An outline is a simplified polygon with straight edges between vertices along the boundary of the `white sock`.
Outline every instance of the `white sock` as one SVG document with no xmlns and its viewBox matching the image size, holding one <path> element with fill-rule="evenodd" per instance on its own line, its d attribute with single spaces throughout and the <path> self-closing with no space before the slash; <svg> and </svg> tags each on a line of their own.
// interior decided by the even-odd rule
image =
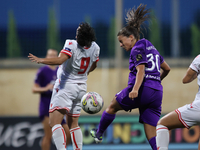
<svg viewBox="0 0 200 150">
<path fill-rule="evenodd" d="M 53 126 L 52 131 L 52 136 L 57 149 L 58 150 L 66 150 L 66 135 L 64 130 L 62 126 L 60 125 L 62 124 L 57 124 Z"/>
<path fill-rule="evenodd" d="M 73 149 L 76 150 L 82 150 L 82 140 L 83 142 L 82 132 L 80 128 L 81 127 L 75 127 L 77 128 L 70 129 L 71 138 L 73 145 Z"/>
<path fill-rule="evenodd" d="M 169 131 L 167 127 L 162 125 L 157 125 L 156 130 L 157 135 L 156 136 L 156 142 L 158 150 L 168 150 L 169 140 Z"/>
</svg>

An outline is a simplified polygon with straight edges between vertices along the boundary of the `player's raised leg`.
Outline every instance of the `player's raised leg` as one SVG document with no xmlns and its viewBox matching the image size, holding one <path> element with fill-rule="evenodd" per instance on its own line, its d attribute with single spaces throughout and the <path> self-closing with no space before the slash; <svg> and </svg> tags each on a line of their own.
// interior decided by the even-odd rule
<svg viewBox="0 0 200 150">
<path fill-rule="evenodd" d="M 56 146 L 57 150 L 66 150 L 66 135 L 64 130 L 61 124 L 62 121 L 65 113 L 67 111 L 63 109 L 61 110 L 56 110 L 50 113 L 49 117 L 50 119 L 50 125 L 52 128 L 52 136 Z"/>
<path fill-rule="evenodd" d="M 98 143 L 102 142 L 102 136 L 105 131 L 107 128 L 112 122 L 115 118 L 116 114 L 117 111 L 122 110 L 121 106 L 119 104 L 116 100 L 116 98 L 114 98 L 108 108 L 103 112 L 99 125 L 98 129 L 92 129 L 90 132 L 92 136 L 95 140 L 96 143 Z"/>
<path fill-rule="evenodd" d="M 176 128 L 184 128 L 185 126 L 179 121 L 178 114 L 174 111 L 171 112 L 160 119 L 157 125 L 156 130 L 157 136 L 156 134 L 156 139 L 157 149 L 160 150 L 168 150 L 169 140 L 169 130 Z"/>
</svg>

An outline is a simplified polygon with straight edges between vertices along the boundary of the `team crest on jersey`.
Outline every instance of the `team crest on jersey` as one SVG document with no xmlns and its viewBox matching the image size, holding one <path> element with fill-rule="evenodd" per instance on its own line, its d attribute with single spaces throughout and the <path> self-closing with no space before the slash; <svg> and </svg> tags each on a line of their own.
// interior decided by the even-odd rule
<svg viewBox="0 0 200 150">
<path fill-rule="evenodd" d="M 70 53 L 71 51 L 71 49 L 70 49 L 66 47 L 65 46 L 65 50 L 69 51 Z"/>
<path fill-rule="evenodd" d="M 136 60 L 139 61 L 142 59 L 142 55 L 140 54 L 139 53 L 136 57 Z"/>
</svg>

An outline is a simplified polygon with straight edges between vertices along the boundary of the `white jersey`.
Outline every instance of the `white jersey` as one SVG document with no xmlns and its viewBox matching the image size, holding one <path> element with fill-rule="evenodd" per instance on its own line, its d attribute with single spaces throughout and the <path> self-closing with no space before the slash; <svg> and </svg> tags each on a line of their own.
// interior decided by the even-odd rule
<svg viewBox="0 0 200 150">
<path fill-rule="evenodd" d="M 191 104 L 187 104 L 175 110 L 175 111 L 178 115 L 178 117 L 180 121 L 188 129 L 194 125 L 199 125 L 200 123 L 200 92 L 200 61 L 200 55 L 198 55 L 193 61 L 190 65 L 190 68 L 195 71 L 197 72 L 197 77 L 198 81 L 199 89 L 196 95 L 195 99 Z"/>
<path fill-rule="evenodd" d="M 97 42 L 92 42 L 92 44 L 89 48 L 85 47 L 81 47 L 80 44 L 79 46 L 76 40 L 66 40 L 66 41 L 63 48 L 60 53 L 64 53 L 71 57 L 60 66 L 59 67 L 57 74 L 57 79 L 58 77 L 59 82 L 78 83 L 85 83 L 87 80 L 87 75 L 90 68 L 93 63 L 94 62 L 99 60 L 100 47 L 95 43 Z"/>
<path fill-rule="evenodd" d="M 190 68 L 195 71 L 197 72 L 197 83 L 199 86 L 198 93 L 196 95 L 195 101 L 198 100 L 200 100 L 200 55 L 198 55 L 193 61 L 190 65 Z"/>
</svg>

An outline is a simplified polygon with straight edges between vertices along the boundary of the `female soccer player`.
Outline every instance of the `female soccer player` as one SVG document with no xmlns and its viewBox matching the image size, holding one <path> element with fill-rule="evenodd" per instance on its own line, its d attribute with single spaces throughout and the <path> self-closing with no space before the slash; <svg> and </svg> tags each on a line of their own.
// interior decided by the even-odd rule
<svg viewBox="0 0 200 150">
<path fill-rule="evenodd" d="M 54 87 L 52 96 L 49 110 L 50 114 L 50 125 L 52 128 L 53 137 L 57 150 L 66 150 L 66 136 L 64 131 L 61 125 L 61 122 L 65 114 L 67 114 L 67 122 L 69 127 L 74 150 L 82 150 L 82 133 L 80 128 L 78 124 L 78 120 L 80 115 L 81 108 L 81 104 L 80 104 L 82 96 L 86 93 L 87 89 L 87 85 L 86 83 L 87 79 L 87 75 L 96 68 L 99 57 L 100 47 L 95 43 L 95 34 L 93 29 L 86 23 L 81 23 L 77 29 L 76 36 L 76 40 L 66 40 L 65 44 L 58 57 L 54 58 L 39 58 L 29 53 L 29 59 L 35 62 L 40 63 L 51 65 L 61 65 L 58 70 L 57 77 Z"/>
<path fill-rule="evenodd" d="M 58 67 L 55 65 L 46 65 L 39 68 L 39 69 L 36 75 L 35 82 L 32 89 L 33 93 L 39 93 L 40 95 L 39 113 L 39 117 L 43 125 L 44 133 L 44 135 L 41 144 L 41 149 L 44 150 L 50 150 L 51 140 L 52 136 L 52 132 L 50 127 L 49 124 L 49 108 L 52 92 L 54 83 L 56 79 L 56 76 Z M 56 50 L 52 49 L 48 49 L 47 51 L 46 58 L 54 58 L 58 56 L 58 52 Z M 67 136 L 67 146 L 69 143 L 71 138 L 70 137 L 69 129 L 68 126 L 64 120 L 63 119 L 62 125 L 64 129 Z"/>
<path fill-rule="evenodd" d="M 144 124 L 144 129 L 148 140 L 153 150 L 157 150 L 155 137 L 156 135 L 156 126 L 160 116 L 161 112 L 161 107 L 163 91 L 161 81 L 169 72 L 170 68 L 163 58 L 152 44 L 148 40 L 144 39 L 140 39 L 140 29 L 143 22 L 149 18 L 148 14 L 151 10 L 145 10 L 146 6 L 141 4 L 135 11 L 134 7 L 132 10 L 128 11 L 126 21 L 127 21 L 127 25 L 119 31 L 117 36 L 121 47 L 123 47 L 126 51 L 130 51 L 129 68 L 130 72 L 129 74 L 128 87 L 117 93 L 108 108 L 103 112 L 98 129 L 94 129 L 90 132 L 93 137 L 97 143 L 102 141 L 102 136 L 107 127 L 110 125 L 115 118 L 116 112 L 120 110 L 131 111 L 132 109 L 139 108 L 140 117 L 139 122 Z M 162 69 L 160 72 L 160 67 Z"/>
<path fill-rule="evenodd" d="M 200 91 L 199 89 L 194 100 L 191 104 L 187 104 L 169 113 L 163 117 L 159 120 L 156 128 L 157 130 L 157 134 L 156 139 L 158 150 L 168 150 L 169 140 L 169 130 L 177 128 L 185 128 L 185 127 L 189 129 L 191 127 L 195 125 L 200 124 Z M 197 78 L 199 87 L 200 87 L 200 55 L 198 55 L 193 61 L 190 65 L 183 79 L 182 80 L 183 84 L 189 83 L 193 81 L 193 80 Z M 200 150 L 200 146 L 199 149 Z"/>
</svg>

